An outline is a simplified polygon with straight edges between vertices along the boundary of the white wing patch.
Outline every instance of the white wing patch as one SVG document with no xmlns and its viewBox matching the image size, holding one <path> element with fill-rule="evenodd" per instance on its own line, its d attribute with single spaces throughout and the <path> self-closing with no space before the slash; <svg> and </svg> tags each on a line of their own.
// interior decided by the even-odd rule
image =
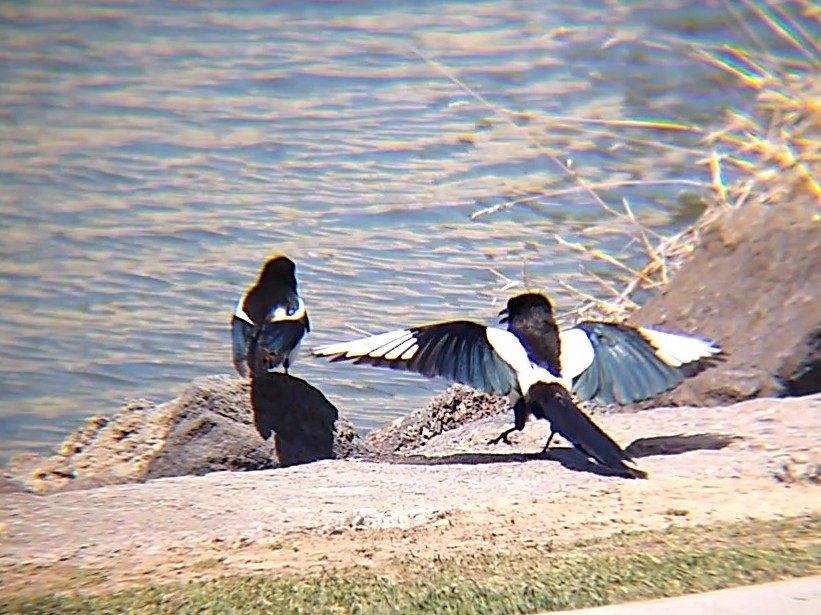
<svg viewBox="0 0 821 615">
<path fill-rule="evenodd" d="M 588 369 L 595 359 L 595 351 L 586 332 L 577 328 L 572 328 L 567 330 L 560 331 L 559 335 L 561 352 L 560 359 L 562 374 L 565 379 L 572 379 L 578 376 Z"/>
<path fill-rule="evenodd" d="M 537 382 L 566 384 L 562 379 L 555 376 L 546 369 L 532 364 L 522 343 L 516 335 L 508 331 L 494 327 L 488 327 L 485 333 L 489 344 L 499 357 L 513 369 L 516 374 L 519 385 L 523 395 L 527 394 L 530 387 Z"/>
<path fill-rule="evenodd" d="M 517 336 L 509 331 L 494 327 L 487 327 L 485 331 L 486 338 L 491 347 L 501 359 L 511 367 L 515 372 L 528 371 L 532 368 L 530 360 L 523 345 Z"/>
<path fill-rule="evenodd" d="M 239 300 L 235 308 L 234 315 L 236 317 L 254 327 L 254 323 L 242 307 L 245 299 L 246 295 L 243 295 Z"/>
<path fill-rule="evenodd" d="M 410 360 L 418 350 L 418 341 L 410 330 L 395 330 L 381 334 L 341 343 L 321 346 L 313 350 L 315 355 L 326 356 L 344 355 L 345 358 L 353 358 L 367 356 L 373 358 L 383 358 L 387 360 Z"/>
<path fill-rule="evenodd" d="M 280 306 L 275 309 L 272 316 L 269 320 L 271 322 L 294 321 L 302 320 L 306 313 L 306 307 L 301 297 L 298 297 L 298 303 L 297 310 L 292 314 L 288 314 L 287 310 L 284 306 Z"/>
<path fill-rule="evenodd" d="M 406 340 L 383 355 L 386 360 L 393 360 L 400 358 L 407 360 L 413 356 L 418 348 L 417 341 L 413 336 L 409 335 Z M 406 352 L 409 356 L 405 356 Z"/>
<path fill-rule="evenodd" d="M 365 357 L 390 361 L 401 360 L 411 360 L 419 350 L 419 343 L 417 338 L 409 329 L 392 331 L 343 343 L 321 346 L 313 350 L 315 355 L 342 357 L 349 359 Z M 560 383 L 569 389 L 569 383 L 553 375 L 546 369 L 532 364 L 523 345 L 517 336 L 509 331 L 489 326 L 485 331 L 485 336 L 491 350 L 497 354 L 499 358 L 511 367 L 516 374 L 522 394 L 526 394 L 530 387 L 537 382 Z"/>
<path fill-rule="evenodd" d="M 637 330 L 654 346 L 656 355 L 663 361 L 674 368 L 718 354 L 722 351 L 717 345 L 695 337 L 668 333 L 652 329 L 641 328 Z"/>
</svg>

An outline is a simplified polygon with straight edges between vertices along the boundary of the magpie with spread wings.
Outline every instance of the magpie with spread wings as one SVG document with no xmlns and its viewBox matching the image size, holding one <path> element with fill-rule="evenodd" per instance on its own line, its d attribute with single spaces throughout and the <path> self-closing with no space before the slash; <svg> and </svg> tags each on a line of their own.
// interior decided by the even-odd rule
<svg viewBox="0 0 821 615">
<path fill-rule="evenodd" d="M 443 377 L 492 394 L 509 395 L 514 403 L 514 426 L 493 441 L 507 440 L 509 434 L 524 427 L 530 415 L 547 420 L 551 426 L 551 433 L 544 450 L 557 432 L 590 458 L 624 476 L 642 478 L 647 474 L 634 466 L 629 455 L 575 404 L 572 393 L 580 400 L 594 399 L 607 403 L 630 403 L 651 397 L 678 385 L 687 376 L 684 367 L 709 358 L 720 352 L 719 347 L 698 338 L 620 324 L 592 321 L 582 322 L 571 328 L 560 331 L 555 321 L 551 303 L 544 294 L 527 293 L 511 297 L 501 314 L 508 330 L 464 320 L 450 321 L 392 331 L 347 342 L 319 347 L 313 353 L 337 361 L 348 361 L 411 371 L 429 377 Z"/>
</svg>

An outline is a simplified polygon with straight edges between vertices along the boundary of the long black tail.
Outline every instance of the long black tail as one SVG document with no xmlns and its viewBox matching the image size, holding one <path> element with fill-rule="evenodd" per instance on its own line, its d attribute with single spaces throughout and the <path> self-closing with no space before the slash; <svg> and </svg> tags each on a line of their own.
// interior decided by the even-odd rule
<svg viewBox="0 0 821 615">
<path fill-rule="evenodd" d="M 631 478 L 647 478 L 647 473 L 631 465 L 632 459 L 622 448 L 577 407 L 567 390 L 559 384 L 537 383 L 528 390 L 526 400 L 533 415 L 538 418 L 543 418 L 550 422 L 552 429 L 561 435 L 586 455 L 596 460 L 599 464 Z"/>
</svg>

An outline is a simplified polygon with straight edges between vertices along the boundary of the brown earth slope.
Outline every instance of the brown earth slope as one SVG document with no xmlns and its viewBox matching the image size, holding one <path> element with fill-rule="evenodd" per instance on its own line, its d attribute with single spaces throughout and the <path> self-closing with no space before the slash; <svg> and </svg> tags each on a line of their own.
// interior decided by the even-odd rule
<svg viewBox="0 0 821 615">
<path fill-rule="evenodd" d="M 631 316 L 631 323 L 699 334 L 720 343 L 727 353 L 726 361 L 686 382 L 665 399 L 670 403 L 695 405 L 718 404 L 762 396 L 798 395 L 821 391 L 821 220 L 818 205 L 808 197 L 800 204 L 769 206 L 750 204 L 722 215 L 703 230 L 701 243 L 667 285 Z"/>
</svg>

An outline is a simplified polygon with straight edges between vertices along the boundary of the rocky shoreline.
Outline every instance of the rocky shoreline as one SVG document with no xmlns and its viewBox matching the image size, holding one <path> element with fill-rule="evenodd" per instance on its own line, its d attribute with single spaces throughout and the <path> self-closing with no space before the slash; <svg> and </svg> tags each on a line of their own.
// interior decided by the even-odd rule
<svg viewBox="0 0 821 615">
<path fill-rule="evenodd" d="M 630 481 L 610 476 L 559 439 L 547 454 L 539 454 L 548 426 L 539 420 L 512 436 L 513 445 L 486 443 L 513 422 L 508 403 L 455 385 L 422 409 L 360 437 L 346 418 L 315 386 L 283 374 L 252 382 L 229 376 L 210 376 L 195 381 L 178 398 L 161 405 L 135 400 L 110 417 L 89 418 L 52 457 L 22 456 L 11 462 L 0 485 L 0 569 L 26 585 L 29 566 L 73 584 L 76 567 L 94 566 L 104 570 L 110 588 L 136 582 L 206 578 L 221 574 L 285 570 L 313 570 L 362 563 L 363 540 L 370 558 L 449 553 L 606 535 L 616 532 L 751 518 L 790 517 L 821 514 L 821 312 L 818 221 L 808 208 L 733 211 L 704 231 L 702 248 L 685 263 L 667 288 L 633 315 L 633 322 L 711 336 L 727 350 L 728 357 L 654 403 L 668 407 L 588 408 L 607 432 L 628 448 L 650 480 Z"/>
<path fill-rule="evenodd" d="M 22 489 L 41 493 L 174 476 L 201 475 L 217 471 L 266 470 L 326 459 L 345 459 L 353 456 L 382 459 L 422 451 L 430 441 L 450 432 L 453 454 L 476 442 L 484 421 L 498 417 L 502 430 L 513 420 L 507 401 L 454 385 L 422 409 L 360 437 L 342 412 L 330 403 L 316 386 L 291 376 L 275 374 L 252 382 L 225 376 L 203 377 L 192 384 L 176 399 L 158 406 L 143 400 L 132 401 L 111 417 L 93 417 L 68 438 L 56 454 L 46 458 L 32 455 L 15 458 L 5 472 L 3 491 Z M 816 210 L 809 202 L 805 207 L 749 205 L 721 216 L 703 230 L 699 249 L 685 262 L 667 286 L 631 316 L 631 323 L 702 335 L 721 343 L 727 358 L 690 379 L 670 393 L 635 407 L 587 408 L 595 413 L 629 412 L 654 406 L 726 404 L 752 398 L 810 394 L 821 390 L 821 268 L 818 261 L 821 243 Z"/>
</svg>

